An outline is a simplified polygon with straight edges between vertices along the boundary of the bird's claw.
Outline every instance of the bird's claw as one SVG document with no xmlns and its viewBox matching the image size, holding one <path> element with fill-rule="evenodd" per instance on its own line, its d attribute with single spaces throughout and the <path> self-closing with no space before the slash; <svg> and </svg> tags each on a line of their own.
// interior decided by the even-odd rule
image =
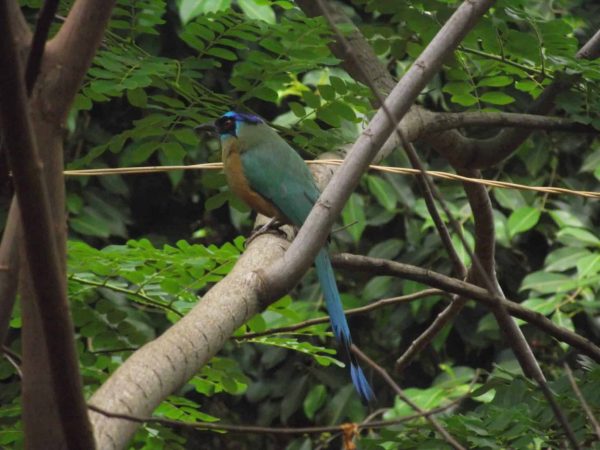
<svg viewBox="0 0 600 450">
<path fill-rule="evenodd" d="M 268 233 L 273 233 L 281 235 L 287 236 L 283 230 L 280 228 L 286 224 L 279 221 L 275 218 L 271 218 L 267 223 L 256 229 L 252 233 L 248 238 L 245 243 L 245 247 L 247 248 L 253 240 L 262 235 Z"/>
</svg>

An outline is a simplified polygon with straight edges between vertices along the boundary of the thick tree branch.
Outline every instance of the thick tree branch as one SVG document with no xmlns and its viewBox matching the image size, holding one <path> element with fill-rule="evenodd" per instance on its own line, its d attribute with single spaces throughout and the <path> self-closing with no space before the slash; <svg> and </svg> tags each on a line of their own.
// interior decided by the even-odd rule
<svg viewBox="0 0 600 450">
<path fill-rule="evenodd" d="M 13 27 L 12 37 L 14 40 L 17 50 L 22 61 L 24 62 L 24 57 L 30 45 L 31 37 L 31 32 L 27 23 L 21 11 L 21 7 L 18 0 L 6 0 L 6 5 L 8 12 L 8 16 Z M 6 33 L 4 37 L 6 39 Z"/>
<path fill-rule="evenodd" d="M 262 272 L 261 276 L 265 281 L 265 285 L 269 289 L 263 293 L 268 298 L 275 298 L 288 290 L 302 275 L 313 261 L 316 254 L 323 244 L 335 219 L 370 162 L 390 135 L 395 126 L 388 118 L 386 112 L 380 109 L 358 139 L 344 162 L 336 172 L 299 232 L 296 238 L 282 259 Z M 386 101 L 387 108 L 398 118 L 402 118 L 423 88 L 438 70 L 446 56 L 453 51 L 465 35 L 492 4 L 493 0 L 465 1 L 458 9 L 457 9 L 396 86 Z"/>
<path fill-rule="evenodd" d="M 42 68 L 44 83 L 48 83 L 48 88 L 43 100 L 45 112 L 52 115 L 60 121 L 64 120 L 78 91 L 82 81 L 90 65 L 103 36 L 106 27 L 108 23 L 115 0 L 77 0 L 67 16 L 66 20 L 55 37 L 46 44 L 46 49 Z"/>
<path fill-rule="evenodd" d="M 555 324 L 543 315 L 523 307 L 516 302 L 499 297 L 494 297 L 485 289 L 474 285 L 427 269 L 382 259 L 344 253 L 332 256 L 332 262 L 335 267 L 376 275 L 394 276 L 415 281 L 431 287 L 472 299 L 492 309 L 496 301 L 500 301 L 509 313 L 513 316 L 521 319 L 533 325 L 562 342 L 566 343 L 600 364 L 600 348 L 587 339 Z"/>
<path fill-rule="evenodd" d="M 565 118 L 531 114 L 500 112 L 481 112 L 447 113 L 440 112 L 434 113 L 435 119 L 423 124 L 419 134 L 424 136 L 432 133 L 464 127 L 508 127 L 559 131 L 592 133 L 597 134 L 598 130 L 590 126 Z"/>
<path fill-rule="evenodd" d="M 425 135 L 422 140 L 431 145 L 456 168 L 481 169 L 492 167 L 508 157 L 523 143 L 532 132 L 533 128 L 509 128 L 499 132 L 496 136 L 486 139 L 478 139 L 468 138 L 456 131 L 448 131 L 438 134 Z M 574 77 L 558 77 L 544 90 L 528 109 L 527 113 L 533 115 L 545 115 L 552 109 L 556 96 L 568 88 L 572 84 Z"/>
<path fill-rule="evenodd" d="M 6 2 L 0 2 L 0 27 L 6 34 L 5 39 L 0 40 L 0 65 L 3 69 L 0 75 L 0 116 L 5 137 L 5 145 L 19 203 L 28 206 L 21 211 L 25 242 L 25 248 L 33 281 L 49 356 L 53 389 L 65 437 L 70 448 L 94 448 L 93 437 L 87 415 L 87 409 L 83 398 L 81 380 L 79 376 L 78 361 L 66 296 L 66 285 L 63 276 L 54 237 L 47 190 L 41 163 L 36 150 L 18 54 L 12 38 L 12 26 Z"/>
</svg>

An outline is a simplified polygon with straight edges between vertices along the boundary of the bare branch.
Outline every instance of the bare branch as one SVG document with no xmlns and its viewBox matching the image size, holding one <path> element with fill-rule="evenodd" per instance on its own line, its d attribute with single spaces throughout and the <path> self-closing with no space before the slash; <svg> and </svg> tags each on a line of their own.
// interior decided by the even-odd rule
<svg viewBox="0 0 600 450">
<path fill-rule="evenodd" d="M 419 406 L 410 399 L 393 379 L 385 369 L 376 363 L 360 350 L 354 343 L 351 348 L 352 352 L 363 362 L 375 370 L 386 382 L 394 391 L 398 397 L 412 408 L 417 413 L 423 414 L 424 412 Z M 433 416 L 426 416 L 427 419 L 435 430 L 442 436 L 444 440 L 454 448 L 458 450 L 466 450 L 447 430 L 445 430 Z"/>
<path fill-rule="evenodd" d="M 332 255 L 332 263 L 336 267 L 367 273 L 382 275 L 395 276 L 411 280 L 477 301 L 491 308 L 499 300 L 510 314 L 535 326 L 560 341 L 564 342 L 590 357 L 600 364 L 600 348 L 587 339 L 565 328 L 558 326 L 543 315 L 523 307 L 514 301 L 492 296 L 487 290 L 469 283 L 426 269 L 397 262 L 357 255 L 344 253 L 337 255 Z"/>
<path fill-rule="evenodd" d="M 375 310 L 385 306 L 411 302 L 415 300 L 435 295 L 445 294 L 443 291 L 436 289 L 429 289 L 406 295 L 383 299 L 362 307 L 345 310 L 344 312 L 346 316 L 361 314 Z M 248 333 L 240 336 L 236 336 L 235 339 L 249 339 L 274 334 L 287 333 L 303 329 L 315 325 L 329 323 L 330 321 L 329 316 L 325 316 L 304 321 L 293 325 L 269 329 L 262 332 Z"/>
<path fill-rule="evenodd" d="M 328 10 L 334 23 L 338 26 L 342 26 L 346 29 L 351 28 L 351 31 L 344 37 L 352 48 L 354 53 L 358 56 L 356 59 L 347 59 L 342 57 L 345 53 L 344 45 L 342 41 L 338 40 L 330 45 L 332 52 L 342 59 L 341 64 L 343 68 L 357 80 L 365 84 L 370 81 L 374 83 L 377 87 L 378 92 L 387 95 L 394 87 L 396 83 L 390 75 L 387 69 L 379 60 L 372 48 L 355 25 L 347 16 L 341 7 L 334 2 L 328 2 Z M 312 17 L 321 16 L 323 12 L 315 0 L 296 0 L 296 3 L 308 17 Z M 374 62 L 374 64 L 364 64 L 365 61 Z M 376 102 L 375 106 L 379 107 L 380 103 Z"/>
<path fill-rule="evenodd" d="M 578 386 L 575 378 L 572 371 L 566 362 L 563 366 L 568 379 L 574 392 L 576 396 L 587 416 L 597 437 L 600 441 L 600 425 L 593 412 L 589 405 L 582 394 Z"/>
<path fill-rule="evenodd" d="M 434 320 L 425 331 L 412 341 L 406 351 L 395 361 L 394 370 L 398 373 L 402 372 L 412 361 L 442 330 L 450 322 L 458 315 L 466 303 L 467 299 L 463 297 L 455 297 L 451 304 L 438 314 Z"/>
<path fill-rule="evenodd" d="M 591 60 L 600 57 L 600 29 L 594 35 L 578 52 L 576 56 L 579 58 L 587 59 Z"/>
<path fill-rule="evenodd" d="M 598 130 L 590 126 L 565 118 L 531 114 L 500 112 L 478 112 L 450 113 L 436 112 L 435 119 L 425 123 L 420 131 L 423 135 L 464 127 L 509 127 L 558 131 L 581 132 L 598 134 Z"/>
<path fill-rule="evenodd" d="M 247 425 L 238 425 L 219 423 L 208 423 L 204 422 L 194 423 L 184 422 L 158 417 L 141 417 L 130 414 L 118 413 L 101 408 L 95 405 L 89 404 L 88 408 L 92 411 L 108 418 L 118 419 L 132 422 L 140 424 L 145 423 L 155 423 L 174 427 L 201 430 L 205 430 L 226 431 L 231 433 L 256 434 L 283 434 L 287 435 L 304 434 L 314 434 L 342 432 L 345 424 L 335 425 L 331 426 L 290 428 L 284 427 L 266 427 Z M 438 414 L 452 408 L 470 396 L 470 392 L 465 395 L 450 402 L 446 405 L 396 419 L 375 421 L 367 421 L 356 424 L 358 429 L 378 429 L 399 424 L 408 422 L 413 420 Z"/>
<path fill-rule="evenodd" d="M 41 163 L 36 150 L 18 54 L 12 38 L 12 26 L 8 8 L 5 2 L 0 2 L 0 27 L 6 34 L 5 39 L 0 39 L 0 65 L 3 69 L 0 75 L 0 117 L 5 135 L 6 149 L 19 203 L 28 206 L 20 211 L 23 224 L 26 252 L 32 277 L 49 357 L 53 389 L 65 437 L 70 448 L 94 448 L 94 442 L 83 397 L 77 357 L 73 336 L 73 327 L 69 316 L 65 285 L 54 237 L 48 195 Z"/>
<path fill-rule="evenodd" d="M 422 140 L 430 144 L 456 168 L 483 169 L 491 167 L 510 156 L 525 140 L 532 132 L 533 128 L 510 128 L 502 131 L 492 138 L 486 139 L 476 139 L 468 138 L 456 131 L 448 131 L 438 134 L 425 135 Z M 568 88 L 574 80 L 574 76 L 561 76 L 556 78 L 554 82 L 547 86 L 542 93 L 532 104 L 527 113 L 535 115 L 546 115 L 553 107 L 556 96 Z"/>
</svg>

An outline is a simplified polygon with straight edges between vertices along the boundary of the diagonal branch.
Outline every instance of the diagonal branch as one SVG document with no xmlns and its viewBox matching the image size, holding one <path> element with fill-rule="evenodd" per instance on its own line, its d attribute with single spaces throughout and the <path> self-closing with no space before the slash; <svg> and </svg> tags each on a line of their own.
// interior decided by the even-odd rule
<svg viewBox="0 0 600 450">
<path fill-rule="evenodd" d="M 600 57 L 600 30 L 598 30 L 593 36 L 578 52 L 576 56 L 579 58 L 582 58 L 591 60 Z"/>
<path fill-rule="evenodd" d="M 393 390 L 400 399 L 411 407 L 416 412 L 420 414 L 425 412 L 417 404 L 410 399 L 393 379 L 385 369 L 376 363 L 360 350 L 354 343 L 351 348 L 353 353 L 362 361 L 369 366 L 380 375 Z M 466 449 L 445 429 L 442 426 L 436 418 L 432 416 L 425 416 L 435 430 L 443 437 L 443 439 L 455 449 L 460 450 Z"/>
<path fill-rule="evenodd" d="M 275 298 L 288 290 L 290 286 L 298 280 L 313 261 L 316 254 L 323 244 L 333 223 L 370 162 L 388 138 L 395 127 L 384 110 L 380 109 L 353 146 L 351 151 L 326 188 L 282 260 L 261 272 L 261 277 L 269 289 L 262 294 L 267 298 Z M 493 3 L 493 0 L 481 0 L 462 3 L 437 34 L 396 86 L 386 101 L 387 108 L 398 118 L 402 118 L 421 91 L 438 70 L 446 57 L 457 47 L 461 40 Z"/>
</svg>

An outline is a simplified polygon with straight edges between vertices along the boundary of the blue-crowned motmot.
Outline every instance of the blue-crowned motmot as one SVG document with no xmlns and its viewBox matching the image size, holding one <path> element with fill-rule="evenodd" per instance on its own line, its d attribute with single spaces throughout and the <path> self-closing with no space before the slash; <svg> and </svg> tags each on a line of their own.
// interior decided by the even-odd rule
<svg viewBox="0 0 600 450">
<path fill-rule="evenodd" d="M 215 121 L 212 127 L 219 133 L 225 174 L 231 190 L 246 203 L 261 214 L 298 227 L 302 225 L 320 194 L 308 167 L 298 154 L 270 127 L 258 116 L 230 111 Z M 323 247 L 316 256 L 315 265 L 334 333 L 343 350 L 345 358 L 349 363 L 352 382 L 363 400 L 370 401 L 374 398 L 374 394 L 350 348 L 352 343 L 351 335 L 343 309 L 327 249 Z"/>
</svg>

